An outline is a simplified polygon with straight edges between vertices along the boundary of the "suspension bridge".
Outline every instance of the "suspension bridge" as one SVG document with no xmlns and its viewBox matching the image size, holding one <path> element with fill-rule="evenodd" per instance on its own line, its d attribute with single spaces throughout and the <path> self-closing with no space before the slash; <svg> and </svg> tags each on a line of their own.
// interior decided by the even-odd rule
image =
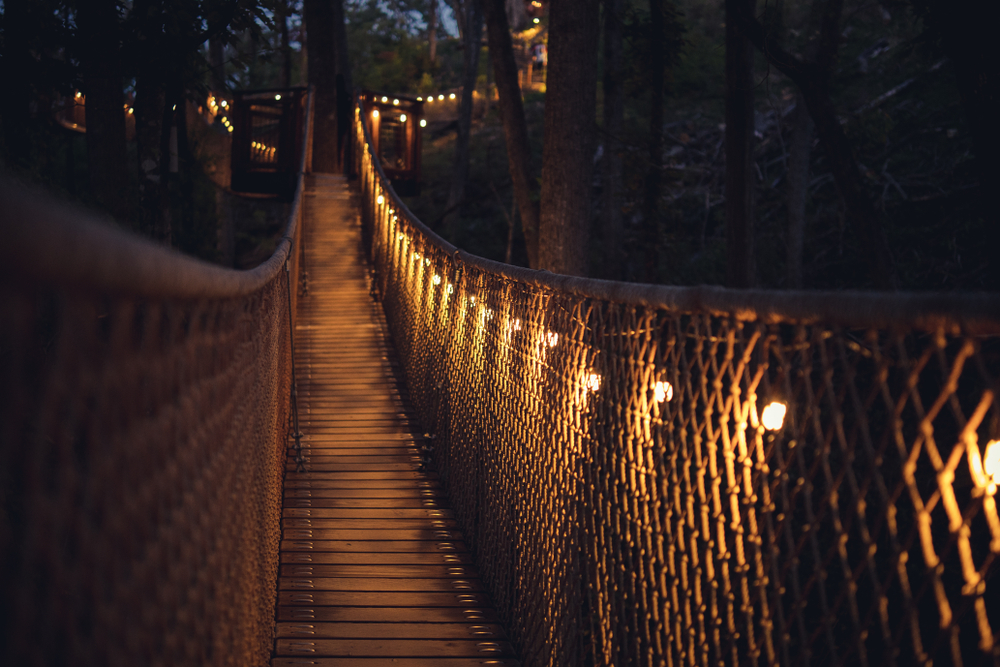
<svg viewBox="0 0 1000 667">
<path fill-rule="evenodd" d="M 372 149 L 368 108 L 360 101 L 355 110 L 352 178 L 311 172 L 307 114 L 292 213 L 273 257 L 247 273 L 210 266 L 138 239 L 10 182 L 2 182 L 3 254 L 0 263 L 0 663 L 15 665 L 445 665 L 998 665 L 1000 523 L 995 498 L 1000 472 L 1000 299 L 990 295 L 797 293 L 635 285 L 556 275 L 496 263 L 453 248 L 414 217 L 396 195 Z"/>
</svg>

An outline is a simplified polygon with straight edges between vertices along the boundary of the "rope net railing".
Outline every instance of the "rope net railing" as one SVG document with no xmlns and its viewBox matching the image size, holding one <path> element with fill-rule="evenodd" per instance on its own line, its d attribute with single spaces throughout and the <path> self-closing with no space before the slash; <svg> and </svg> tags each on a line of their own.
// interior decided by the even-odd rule
<svg viewBox="0 0 1000 667">
<path fill-rule="evenodd" d="M 526 665 L 834 665 L 999 664 L 1000 584 L 994 565 L 1000 549 L 1000 528 L 995 497 L 1000 471 L 1000 415 L 996 399 L 1000 359 L 1000 299 L 990 296 L 772 292 L 642 286 L 558 276 L 495 263 L 457 250 L 424 227 L 394 194 L 369 149 L 356 151 L 364 232 L 374 276 L 413 403 L 484 579 Z M 366 146 L 365 109 L 356 109 L 357 145 Z"/>
<path fill-rule="evenodd" d="M 4 240 L 0 254 L 0 665 L 265 665 L 273 645 L 282 481 L 290 421 L 291 362 L 289 318 L 297 290 L 301 183 L 284 236 L 270 259 L 251 272 L 226 270 L 185 257 L 91 219 L 10 181 L 0 181 L 0 219 Z"/>
</svg>

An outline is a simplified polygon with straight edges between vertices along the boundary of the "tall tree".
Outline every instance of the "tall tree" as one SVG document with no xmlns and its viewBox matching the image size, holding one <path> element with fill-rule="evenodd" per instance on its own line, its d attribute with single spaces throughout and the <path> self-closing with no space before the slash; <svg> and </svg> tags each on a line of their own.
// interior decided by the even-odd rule
<svg viewBox="0 0 1000 667">
<path fill-rule="evenodd" d="M 507 20 L 504 0 L 483 0 L 487 27 L 489 53 L 492 61 L 498 94 L 498 105 L 504 131 L 509 170 L 526 245 L 529 265 L 533 268 L 539 268 L 538 251 L 538 226 L 540 216 L 536 182 L 531 166 L 531 154 L 527 126 L 518 78 L 518 72 L 513 49 L 513 44 Z"/>
<path fill-rule="evenodd" d="M 339 170 L 338 147 L 337 68 L 337 41 L 335 35 L 334 3 L 340 0 L 304 0 L 304 16 L 307 32 L 308 64 L 308 81 L 314 88 L 314 112 L 312 165 L 315 171 L 333 173 Z"/>
<path fill-rule="evenodd" d="M 280 47 L 281 73 L 280 86 L 287 89 L 291 84 L 291 74 L 292 54 L 290 43 L 288 24 L 289 7 L 286 0 L 277 0 L 276 4 L 275 19 L 279 31 L 280 41 Z"/>
<path fill-rule="evenodd" d="M 437 8 L 438 0 L 429 0 L 428 17 L 427 21 L 428 29 L 429 60 L 432 68 L 436 65 L 437 45 Z"/>
<path fill-rule="evenodd" d="M 754 122 L 753 45 L 746 37 L 735 17 L 742 12 L 752 15 L 757 0 L 725 0 L 726 25 L 725 30 L 725 150 L 726 280 L 728 287 L 745 288 L 753 286 L 755 278 L 754 249 L 754 183 L 753 154 Z"/>
<path fill-rule="evenodd" d="M 805 213 L 809 179 L 809 172 L 812 137 L 812 120 L 801 96 L 797 96 L 793 119 L 792 133 L 788 159 L 788 171 L 786 193 L 788 230 L 787 245 L 787 287 L 800 290 L 804 285 L 803 278 L 803 256 L 805 225 Z"/>
<path fill-rule="evenodd" d="M 469 157 L 469 145 L 473 107 L 473 96 L 478 70 L 482 30 L 481 0 L 464 0 L 464 13 L 463 47 L 464 55 L 463 86 L 458 123 L 458 133 L 453 164 L 451 186 L 446 206 L 446 214 L 444 220 L 445 228 L 451 238 L 455 238 L 455 228 L 460 215 L 460 207 L 464 198 L 467 180 Z"/>
<path fill-rule="evenodd" d="M 76 16 L 79 36 L 81 72 L 86 100 L 85 111 L 87 128 L 86 141 L 90 184 L 96 200 L 122 222 L 131 218 L 130 204 L 131 194 L 129 185 L 125 127 L 124 90 L 121 51 L 122 38 L 118 3 L 114 0 L 91 0 L 78 3 Z"/>
<path fill-rule="evenodd" d="M 929 33 L 940 45 L 952 64 L 962 104 L 973 140 L 972 145 L 980 178 L 980 203 L 983 216 L 987 221 L 995 224 L 1000 223 L 1000 203 L 996 196 L 1000 183 L 1000 166 L 996 157 L 1000 151 L 1000 123 L 996 122 L 1000 114 L 1000 70 L 996 67 L 998 48 L 994 32 L 995 21 L 989 18 L 989 4 L 970 0 L 912 0 L 923 17 Z"/>
<path fill-rule="evenodd" d="M 822 145 L 849 218 L 857 230 L 863 255 L 867 261 L 870 283 L 882 289 L 893 289 L 896 284 L 894 264 L 885 234 L 882 220 L 866 187 L 850 144 L 843 129 L 830 93 L 831 81 L 841 39 L 841 23 L 844 6 L 843 0 L 815 0 L 814 10 L 818 17 L 819 31 L 815 59 L 806 59 L 785 49 L 780 35 L 767 32 L 748 6 L 735 0 L 726 0 L 734 5 L 731 22 L 738 23 L 741 31 L 772 65 L 793 81 L 799 90 L 811 115 L 817 137 Z"/>
<path fill-rule="evenodd" d="M 591 183 L 596 132 L 596 84 L 599 7 L 598 0 L 552 0 L 549 12 L 549 66 L 544 117 L 544 137 L 539 234 L 539 267 L 558 273 L 584 276 L 587 269 L 586 255 L 591 207 Z"/>
<path fill-rule="evenodd" d="M 604 0 L 604 62 L 603 81 L 604 151 L 602 161 L 602 225 L 605 256 L 605 277 L 609 279 L 623 279 L 625 275 L 624 226 L 621 208 L 623 188 L 623 170 L 621 134 L 623 129 L 624 109 L 623 80 L 623 0 Z"/>
<path fill-rule="evenodd" d="M 649 78 L 650 110 L 648 147 L 649 163 L 645 179 L 643 208 L 644 214 L 643 242 L 644 254 L 643 262 L 644 266 L 643 279 L 651 283 L 657 281 L 658 246 L 660 214 L 659 209 L 663 164 L 663 134 L 665 79 L 666 69 L 664 0 L 649 0 L 650 9 L 648 74 Z"/>
</svg>

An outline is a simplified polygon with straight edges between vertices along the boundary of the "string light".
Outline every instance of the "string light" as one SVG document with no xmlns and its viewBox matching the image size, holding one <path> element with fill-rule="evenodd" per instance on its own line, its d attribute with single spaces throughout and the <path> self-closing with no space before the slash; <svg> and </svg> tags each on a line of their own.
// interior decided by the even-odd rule
<svg viewBox="0 0 1000 667">
<path fill-rule="evenodd" d="M 457 98 L 456 97 L 455 93 L 451 93 L 449 96 L 449 99 L 453 100 Z"/>
<path fill-rule="evenodd" d="M 559 336 L 557 333 L 551 332 L 546 332 L 545 341 L 548 347 L 552 348 L 558 344 Z"/>
<path fill-rule="evenodd" d="M 766 430 L 774 431 L 782 428 L 787 408 L 783 403 L 777 402 L 772 402 L 765 407 L 761 416 L 761 422 Z"/>
<path fill-rule="evenodd" d="M 386 103 L 388 100 L 388 98 L 384 96 L 381 98 L 381 102 Z"/>
<path fill-rule="evenodd" d="M 274 101 L 279 101 L 281 100 L 281 96 L 280 94 L 276 94 L 274 99 L 276 100 Z"/>
<path fill-rule="evenodd" d="M 399 105 L 400 102 L 399 99 L 394 99 L 393 102 L 394 105 Z"/>
<path fill-rule="evenodd" d="M 405 123 L 407 119 L 407 118 L 406 114 L 401 114 L 400 117 L 400 122 Z"/>
<path fill-rule="evenodd" d="M 671 401 L 674 393 L 671 383 L 664 381 L 656 381 L 654 388 L 655 398 L 658 403 L 667 402 Z"/>
<path fill-rule="evenodd" d="M 598 391 L 600 388 L 602 379 L 600 375 L 594 373 L 590 373 L 587 377 L 586 382 L 586 387 L 592 391 Z"/>
<path fill-rule="evenodd" d="M 377 109 L 375 109 L 372 111 L 372 115 L 373 119 L 378 119 L 379 117 L 379 113 Z"/>
<path fill-rule="evenodd" d="M 435 285 L 440 285 L 442 281 L 440 275 L 435 274 L 432 279 L 432 283 Z"/>
<path fill-rule="evenodd" d="M 378 195 L 376 200 L 378 205 L 379 203 L 380 205 L 384 202 L 384 198 L 382 195 Z"/>
<path fill-rule="evenodd" d="M 428 122 L 424 119 L 421 119 L 419 124 L 421 128 L 426 127 L 427 123 Z"/>
</svg>

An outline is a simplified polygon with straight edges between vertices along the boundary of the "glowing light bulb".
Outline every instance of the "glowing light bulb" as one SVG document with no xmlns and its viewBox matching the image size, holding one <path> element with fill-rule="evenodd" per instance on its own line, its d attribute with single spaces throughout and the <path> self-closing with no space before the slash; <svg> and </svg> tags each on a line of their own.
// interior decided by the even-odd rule
<svg viewBox="0 0 1000 667">
<path fill-rule="evenodd" d="M 378 195 L 376 199 L 378 205 L 379 203 L 380 205 L 384 203 L 384 198 L 382 195 Z"/>
<path fill-rule="evenodd" d="M 439 100 L 444 100 L 444 95 L 442 94 L 441 93 L 438 97 Z"/>
<path fill-rule="evenodd" d="M 372 111 L 372 115 L 373 119 L 377 119 L 379 117 L 379 113 L 377 109 L 376 109 Z"/>
<path fill-rule="evenodd" d="M 673 388 L 670 382 L 663 381 L 657 381 L 654 387 L 655 397 L 656 401 L 661 403 L 663 402 L 672 400 L 673 394 Z"/>
<path fill-rule="evenodd" d="M 449 96 L 449 99 L 453 100 L 456 99 L 456 95 L 455 93 L 451 93 Z"/>
<path fill-rule="evenodd" d="M 983 459 L 983 464 L 985 475 L 985 490 L 988 495 L 992 496 L 996 494 L 998 484 L 1000 484 L 1000 440 L 991 440 L 987 445 Z"/>
<path fill-rule="evenodd" d="M 401 233 L 400 232 L 397 236 L 397 240 L 402 240 L 404 237 L 405 236 Z"/>
<path fill-rule="evenodd" d="M 428 258 L 425 259 L 425 263 L 428 267 L 431 264 L 431 260 Z"/>
<path fill-rule="evenodd" d="M 558 344 L 559 338 L 559 334 L 552 332 L 546 332 L 545 341 L 548 347 L 554 347 Z"/>
<path fill-rule="evenodd" d="M 134 109 L 133 108 L 129 108 L 128 110 L 128 114 L 132 115 L 134 113 Z"/>
<path fill-rule="evenodd" d="M 386 103 L 388 100 L 388 98 L 384 96 L 381 98 L 381 102 Z"/>
<path fill-rule="evenodd" d="M 423 101 L 423 98 L 420 96 L 418 96 L 417 99 L 417 101 Z"/>
<path fill-rule="evenodd" d="M 782 428 L 787 408 L 783 403 L 776 402 L 772 402 L 765 407 L 761 416 L 761 422 L 766 430 L 774 431 Z"/>
<path fill-rule="evenodd" d="M 233 128 L 231 125 L 227 127 L 229 133 L 231 133 L 233 132 Z"/>
<path fill-rule="evenodd" d="M 454 292 L 454 287 L 452 284 L 448 284 L 447 286 L 447 290 L 446 290 L 448 294 L 453 294 Z"/>
<path fill-rule="evenodd" d="M 80 98 L 82 97 L 82 93 L 78 91 L 75 94 L 75 98 L 79 99 Z"/>
<path fill-rule="evenodd" d="M 224 109 L 225 108 L 228 106 L 228 102 L 224 100 L 221 101 L 221 105 Z"/>
<path fill-rule="evenodd" d="M 540 19 L 536 17 L 536 18 L 533 19 L 533 23 L 535 24 L 539 24 L 540 23 Z"/>
<path fill-rule="evenodd" d="M 440 285 L 442 281 L 440 275 L 435 274 L 432 279 L 432 283 L 435 285 Z"/>
<path fill-rule="evenodd" d="M 428 122 L 424 119 L 421 119 L 419 124 L 421 128 L 426 127 L 427 123 Z"/>
<path fill-rule="evenodd" d="M 399 105 L 399 101 L 398 99 L 394 99 L 393 102 L 394 105 Z"/>
<path fill-rule="evenodd" d="M 600 388 L 602 379 L 600 375 L 592 373 L 587 376 L 586 383 L 586 387 L 592 391 L 598 391 Z"/>
<path fill-rule="evenodd" d="M 513 323 L 513 329 L 516 331 L 520 331 L 522 327 L 520 319 L 515 319 Z"/>
<path fill-rule="evenodd" d="M 401 114 L 400 117 L 400 121 L 404 123 L 406 122 L 407 118 L 408 117 L 404 114 Z"/>
<path fill-rule="evenodd" d="M 274 101 L 279 101 L 281 100 L 281 96 L 280 94 L 276 94 L 274 99 L 276 100 Z"/>
</svg>

